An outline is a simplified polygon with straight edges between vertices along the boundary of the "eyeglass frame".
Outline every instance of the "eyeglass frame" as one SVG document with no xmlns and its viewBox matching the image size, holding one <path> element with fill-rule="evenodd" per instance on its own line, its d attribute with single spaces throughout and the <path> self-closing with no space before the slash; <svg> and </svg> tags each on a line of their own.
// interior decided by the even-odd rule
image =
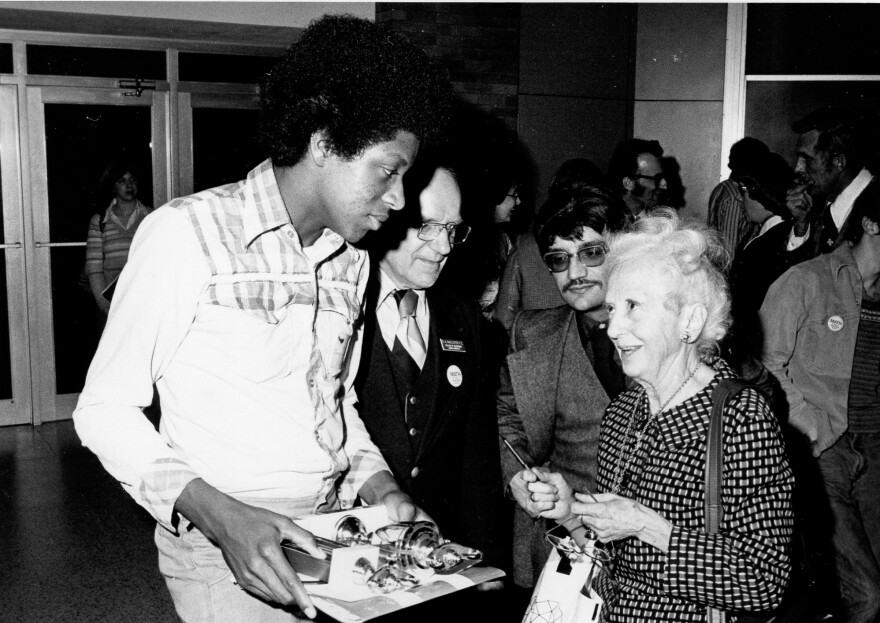
<svg viewBox="0 0 880 623">
<path fill-rule="evenodd" d="M 547 268 L 552 273 L 561 273 L 569 270 L 573 258 L 577 257 L 578 261 L 585 267 L 590 268 L 601 266 L 605 262 L 609 249 L 606 241 L 595 241 L 582 245 L 574 254 L 559 250 L 546 252 L 542 256 L 542 260 Z M 602 257 L 602 261 L 594 264 L 585 262 L 580 256 L 581 252 L 587 249 L 598 248 L 603 249 Z M 547 260 L 548 256 L 555 255 L 561 255 L 563 254 L 567 256 L 567 261 L 565 266 L 559 270 L 553 270 L 549 265 Z"/>
<path fill-rule="evenodd" d="M 464 223 L 441 223 L 433 221 L 423 221 L 417 230 L 417 236 L 421 241 L 430 242 L 437 239 L 440 235 L 439 227 L 445 229 L 448 241 L 451 246 L 455 246 L 466 241 L 472 230 L 470 226 Z M 430 226 L 437 228 L 437 234 L 429 238 L 425 232 L 426 228 L 430 228 Z M 454 237 L 456 232 L 459 228 L 463 228 L 464 234 L 462 240 L 454 241 Z"/>
<path fill-rule="evenodd" d="M 661 182 L 666 181 L 666 177 L 664 173 L 661 172 L 653 176 L 649 176 L 637 173 L 630 176 L 629 177 L 636 179 L 645 179 L 653 181 L 656 186 L 659 186 Z"/>
</svg>

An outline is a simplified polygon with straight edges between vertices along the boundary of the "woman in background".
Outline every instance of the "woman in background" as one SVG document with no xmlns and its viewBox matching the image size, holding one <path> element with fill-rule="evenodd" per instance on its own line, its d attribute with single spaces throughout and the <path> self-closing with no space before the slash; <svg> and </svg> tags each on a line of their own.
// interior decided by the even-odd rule
<svg viewBox="0 0 880 623">
<path fill-rule="evenodd" d="M 138 191 L 138 179 L 130 164 L 120 161 L 113 161 L 104 169 L 99 185 L 98 205 L 103 206 L 105 201 L 110 201 L 106 209 L 93 215 L 89 224 L 86 252 L 85 270 L 91 292 L 99 312 L 99 323 L 102 329 L 110 306 L 110 299 L 104 295 L 105 289 L 117 279 L 128 258 L 128 254 L 135 232 L 143 220 L 152 210 L 137 199 Z"/>
</svg>

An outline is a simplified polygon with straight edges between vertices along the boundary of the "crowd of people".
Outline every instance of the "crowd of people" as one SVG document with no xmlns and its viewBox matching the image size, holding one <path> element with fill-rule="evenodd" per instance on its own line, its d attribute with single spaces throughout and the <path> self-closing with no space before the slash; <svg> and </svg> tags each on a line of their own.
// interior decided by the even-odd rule
<svg viewBox="0 0 880 623">
<path fill-rule="evenodd" d="M 240 182 L 175 200 L 147 215 L 125 175 L 117 179 L 117 200 L 91 227 L 139 225 L 109 310 L 108 322 L 74 415 L 77 433 L 134 500 L 155 517 L 159 565 L 182 621 L 294 621 L 317 616 L 312 601 L 279 547 L 284 538 L 322 559 L 316 540 L 291 518 L 363 505 L 384 504 L 392 521 L 434 520 L 445 537 L 482 550 L 486 563 L 509 573 L 458 598 L 462 620 L 521 620 L 552 548 L 546 533 L 559 528 L 606 551 L 604 570 L 590 586 L 602 600 L 602 621 L 704 621 L 712 611 L 744 621 L 774 613 L 805 570 L 794 544 L 802 538 L 827 540 L 838 590 L 828 591 L 825 614 L 860 623 L 880 618 L 880 248 L 880 189 L 858 120 L 842 110 L 822 109 L 795 123 L 797 167 L 755 138 L 744 138 L 730 149 L 731 176 L 711 194 L 707 224 L 685 220 L 667 203 L 663 151 L 657 140 L 625 139 L 610 155 L 607 175 L 583 157 L 559 165 L 530 231 L 517 237 L 503 226 L 526 198 L 525 181 L 504 170 L 477 201 L 463 147 L 450 139 L 455 97 L 447 80 L 422 51 L 379 24 L 336 15 L 315 21 L 270 73 L 262 90 L 261 136 L 269 157 Z M 488 258 L 479 287 L 441 276 L 450 258 L 470 244 Z M 90 254 L 89 276 L 96 299 L 112 277 Z M 801 525 L 804 507 L 826 507 L 832 520 L 822 527 Z M 156 386 L 162 407 L 159 431 L 144 416 Z M 439 606 L 419 618 L 447 621 L 450 612 Z M 709 490 L 717 487 L 721 507 L 708 510 Z M 717 458 L 722 466 L 711 480 L 707 464 Z"/>
</svg>

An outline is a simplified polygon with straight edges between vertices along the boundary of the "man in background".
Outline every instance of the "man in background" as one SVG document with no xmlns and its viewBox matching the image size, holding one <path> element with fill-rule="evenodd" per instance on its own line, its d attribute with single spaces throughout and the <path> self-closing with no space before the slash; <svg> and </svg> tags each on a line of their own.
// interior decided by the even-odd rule
<svg viewBox="0 0 880 623">
<path fill-rule="evenodd" d="M 601 419 L 607 404 L 627 386 L 613 346 L 607 336 L 603 264 L 607 250 L 603 237 L 605 233 L 622 229 L 626 222 L 625 207 L 601 188 L 581 187 L 570 192 L 552 196 L 540 213 L 536 239 L 545 264 L 566 304 L 558 308 L 520 312 L 511 326 L 509 353 L 502 368 L 497 400 L 498 431 L 530 466 L 545 466 L 562 474 L 578 490 L 595 490 L 596 460 Z M 538 516 L 541 510 L 533 504 L 526 484 L 535 476 L 523 468 L 506 447 L 501 447 L 502 480 L 516 503 L 513 531 L 514 582 L 525 589 L 534 586 L 551 549 L 544 536 L 550 525 Z"/>
<path fill-rule="evenodd" d="M 608 188 L 621 196 L 629 211 L 631 220 L 639 218 L 644 211 L 649 210 L 663 203 L 663 195 L 667 187 L 661 161 L 663 150 L 658 141 L 634 138 L 625 140 L 618 144 L 609 162 L 607 181 Z"/>
</svg>

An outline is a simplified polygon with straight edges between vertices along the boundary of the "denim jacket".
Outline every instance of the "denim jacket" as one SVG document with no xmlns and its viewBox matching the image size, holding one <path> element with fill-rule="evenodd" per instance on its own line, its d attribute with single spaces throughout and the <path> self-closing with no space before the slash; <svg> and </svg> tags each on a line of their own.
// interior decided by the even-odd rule
<svg viewBox="0 0 880 623">
<path fill-rule="evenodd" d="M 863 286 L 850 245 L 845 243 L 832 252 L 793 266 L 771 286 L 760 310 L 760 316 L 764 339 L 762 362 L 775 375 L 784 390 L 789 407 L 788 422 L 810 439 L 814 456 L 818 456 L 837 441 L 847 428 L 847 405 L 853 357 L 856 343 Z"/>
</svg>

